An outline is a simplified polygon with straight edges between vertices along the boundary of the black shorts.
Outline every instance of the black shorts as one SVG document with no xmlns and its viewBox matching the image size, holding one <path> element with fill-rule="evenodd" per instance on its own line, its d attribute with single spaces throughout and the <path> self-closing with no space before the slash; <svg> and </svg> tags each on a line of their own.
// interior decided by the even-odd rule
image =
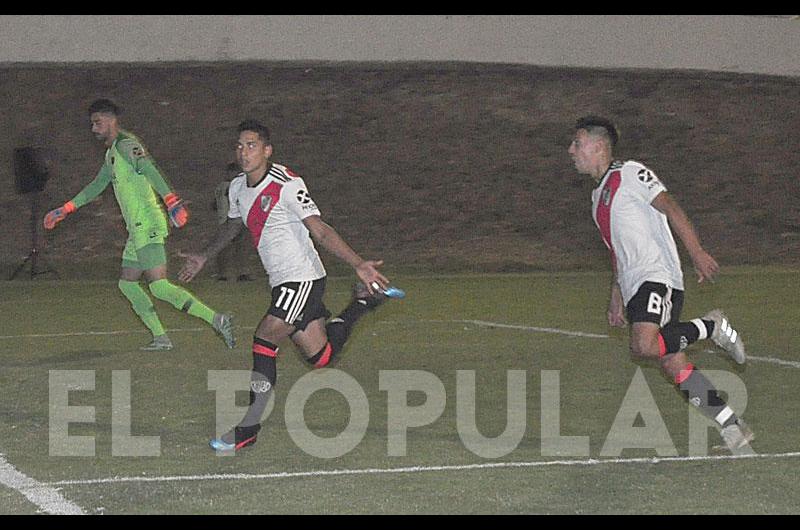
<svg viewBox="0 0 800 530">
<path fill-rule="evenodd" d="M 656 324 L 663 328 L 670 323 L 679 323 L 684 301 L 684 291 L 673 289 L 663 284 L 651 282 L 645 282 L 626 306 L 628 320 L 631 324 L 635 323 L 648 322 Z"/>
<path fill-rule="evenodd" d="M 327 319 L 332 315 L 324 305 L 323 298 L 325 290 L 326 278 L 313 281 L 301 282 L 289 282 L 276 287 L 271 291 L 272 301 L 267 314 L 274 316 L 295 327 L 297 331 L 303 331 L 312 322 L 321 318 Z"/>
</svg>

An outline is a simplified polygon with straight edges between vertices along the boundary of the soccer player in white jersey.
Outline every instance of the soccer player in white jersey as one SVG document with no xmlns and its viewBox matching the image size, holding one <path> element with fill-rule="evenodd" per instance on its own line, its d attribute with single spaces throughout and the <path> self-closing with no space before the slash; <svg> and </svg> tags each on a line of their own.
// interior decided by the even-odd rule
<svg viewBox="0 0 800 530">
<path fill-rule="evenodd" d="M 309 364 L 316 368 L 327 367 L 343 347 L 358 319 L 390 297 L 402 297 L 402 291 L 388 286 L 390 281 L 377 270 L 384 262 L 362 259 L 320 216 L 320 212 L 310 195 L 302 178 L 285 167 L 270 161 L 273 151 L 267 127 L 253 119 L 240 123 L 236 158 L 243 172 L 231 182 L 229 193 L 229 219 L 220 229 L 214 241 L 200 253 L 184 255 L 186 262 L 179 275 L 182 281 L 191 281 L 211 258 L 215 256 L 246 227 L 268 275 L 272 291 L 271 306 L 256 330 L 253 342 L 254 365 L 251 384 L 250 407 L 244 419 L 221 438 L 212 440 L 211 447 L 219 451 L 234 451 L 255 443 L 269 393 L 276 383 L 276 360 L 279 344 L 289 337 L 301 351 Z M 323 302 L 326 272 L 311 239 L 353 267 L 359 279 L 350 305 L 336 318 L 326 322 L 330 315 Z"/>
<path fill-rule="evenodd" d="M 700 283 L 713 280 L 720 270 L 717 262 L 704 250 L 691 222 L 660 180 L 650 169 L 636 161 L 615 161 L 613 151 L 619 136 L 613 123 L 603 118 L 591 116 L 578 120 L 569 152 L 579 173 L 589 175 L 599 184 L 592 194 L 594 219 L 611 254 L 614 275 L 608 312 L 609 325 L 622 328 L 630 322 L 630 349 L 634 358 L 658 361 L 665 375 L 675 382 L 685 397 L 704 414 L 718 422 L 725 443 L 734 454 L 746 450 L 754 435 L 720 397 L 710 381 L 690 363 L 684 349 L 697 341 L 710 338 L 741 365 L 746 361 L 744 346 L 741 338 L 721 311 L 715 310 L 703 317 L 687 322 L 679 322 L 684 299 L 684 288 L 681 264 L 672 231 L 682 240 L 693 262 Z"/>
</svg>

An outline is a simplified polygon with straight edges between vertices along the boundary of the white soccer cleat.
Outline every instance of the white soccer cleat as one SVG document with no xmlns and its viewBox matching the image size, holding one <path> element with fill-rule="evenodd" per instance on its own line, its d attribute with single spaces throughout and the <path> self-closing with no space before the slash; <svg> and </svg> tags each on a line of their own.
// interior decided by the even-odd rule
<svg viewBox="0 0 800 530">
<path fill-rule="evenodd" d="M 741 420 L 736 420 L 738 421 L 722 429 L 720 433 L 725 445 L 733 455 L 739 455 L 752 453 L 750 446 L 755 437 L 753 432 L 745 422 Z"/>
<path fill-rule="evenodd" d="M 154 338 L 151 343 L 147 345 L 140 348 L 140 351 L 169 351 L 173 349 L 173 344 L 167 335 L 163 335 Z"/>
<path fill-rule="evenodd" d="M 233 322 L 233 316 L 229 314 L 217 313 L 213 319 L 212 327 L 223 339 L 226 345 L 230 349 L 235 348 L 236 341 L 235 340 Z"/>
<path fill-rule="evenodd" d="M 731 325 L 727 317 L 722 311 L 717 309 L 708 313 L 703 319 L 713 321 L 715 325 L 714 330 L 710 338 L 720 347 L 729 353 L 732 359 L 737 363 L 741 365 L 745 364 L 746 360 L 745 348 L 740 335 Z"/>
</svg>

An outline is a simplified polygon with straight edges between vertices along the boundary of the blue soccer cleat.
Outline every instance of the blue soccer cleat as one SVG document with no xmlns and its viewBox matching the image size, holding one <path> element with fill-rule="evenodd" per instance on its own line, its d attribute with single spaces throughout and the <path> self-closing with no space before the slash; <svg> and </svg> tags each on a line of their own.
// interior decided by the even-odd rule
<svg viewBox="0 0 800 530">
<path fill-rule="evenodd" d="M 370 294 L 366 286 L 359 281 L 354 287 L 354 298 L 358 303 L 363 305 L 370 309 L 373 309 L 381 305 L 388 299 L 401 299 L 405 297 L 405 292 L 401 289 L 394 287 L 389 287 L 384 289 L 375 281 L 371 286 L 373 289 L 373 294 Z"/>
<path fill-rule="evenodd" d="M 389 298 L 397 299 L 401 299 L 405 298 L 406 294 L 402 289 L 392 286 L 391 286 L 386 289 L 381 291 L 383 295 Z"/>
<path fill-rule="evenodd" d="M 252 445 L 256 443 L 257 439 L 257 434 L 259 429 L 255 428 L 245 429 L 240 427 L 236 427 L 219 438 L 213 439 L 209 442 L 210 447 L 217 452 L 226 453 L 235 452 Z"/>
</svg>

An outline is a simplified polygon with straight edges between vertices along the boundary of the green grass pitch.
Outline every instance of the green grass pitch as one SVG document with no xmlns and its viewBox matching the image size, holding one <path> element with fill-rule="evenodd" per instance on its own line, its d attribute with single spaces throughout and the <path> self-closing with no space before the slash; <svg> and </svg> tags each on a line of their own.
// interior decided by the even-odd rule
<svg viewBox="0 0 800 530">
<path fill-rule="evenodd" d="M 740 369 L 706 343 L 690 348 L 692 359 L 702 369 L 730 372 L 745 383 L 749 400 L 745 417 L 757 433 L 754 449 L 763 457 L 747 459 L 689 459 L 689 407 L 655 367 L 629 360 L 626 331 L 608 330 L 605 320 L 609 275 L 596 273 L 393 277 L 408 293 L 406 300 L 390 302 L 362 320 L 335 368 L 353 377 L 367 397 L 369 420 L 360 442 L 344 455 L 332 459 L 310 456 L 295 443 L 285 421 L 286 395 L 310 371 L 289 343 L 281 347 L 275 405 L 257 444 L 233 457 L 216 457 L 206 444 L 215 427 L 215 394 L 207 389 L 210 370 L 250 370 L 250 337 L 268 304 L 266 283 L 199 282 L 190 288 L 209 305 L 235 313 L 239 346 L 232 352 L 201 322 L 159 303 L 157 307 L 177 349 L 157 354 L 137 351 L 150 338 L 112 282 L 7 282 L 0 284 L 0 454 L 14 469 L 54 489 L 87 513 L 248 513 L 800 513 L 800 486 L 796 472 L 800 458 L 800 350 L 796 340 L 800 293 L 800 273 L 787 269 L 735 268 L 713 285 L 696 286 L 689 273 L 684 319 L 695 318 L 716 307 L 724 308 L 743 335 L 753 361 Z M 601 452 L 636 371 L 641 369 L 679 458 L 654 463 L 658 448 L 625 450 L 615 460 L 602 457 Z M 408 429 L 405 456 L 389 456 L 389 396 L 378 384 L 398 377 L 394 371 L 421 371 L 442 382 L 446 398 L 443 411 L 433 423 Z M 468 449 L 459 435 L 457 371 L 474 371 L 476 424 L 483 437 L 499 437 L 507 428 L 507 372 L 525 371 L 524 436 L 512 451 L 497 458 L 485 458 Z M 49 382 L 51 371 L 88 370 L 94 372 L 95 390 L 72 389 L 69 407 L 94 407 L 95 422 L 71 424 L 68 435 L 94 437 L 96 453 L 91 457 L 50 456 Z M 138 458 L 112 455 L 112 371 L 130 371 L 132 434 L 160 439 L 160 456 Z M 589 456 L 543 455 L 541 409 L 544 372 L 558 371 L 560 386 L 560 435 L 589 438 Z M 303 412 L 309 432 L 326 440 L 337 436 L 347 427 L 352 415 L 344 397 L 330 389 L 312 394 Z M 33 514 L 39 509 L 16 489 L 0 485 L 0 514 Z M 348 302 L 350 280 L 333 278 L 325 301 L 334 314 Z M 409 392 L 408 407 L 428 405 L 422 392 Z M 709 446 L 719 442 L 716 433 L 709 431 Z"/>
</svg>

